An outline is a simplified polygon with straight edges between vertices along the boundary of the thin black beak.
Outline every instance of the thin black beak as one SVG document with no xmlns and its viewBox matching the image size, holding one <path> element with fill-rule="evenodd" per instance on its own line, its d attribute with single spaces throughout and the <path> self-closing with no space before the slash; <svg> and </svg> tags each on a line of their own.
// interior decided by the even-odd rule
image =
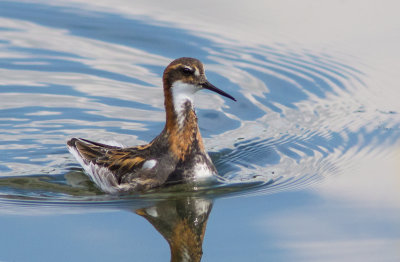
<svg viewBox="0 0 400 262">
<path fill-rule="evenodd" d="M 213 91 L 221 95 L 231 99 L 234 101 L 236 101 L 236 99 L 230 95 L 218 88 L 211 84 L 211 83 L 207 81 L 203 83 L 202 82 L 201 86 L 206 89 Z"/>
</svg>

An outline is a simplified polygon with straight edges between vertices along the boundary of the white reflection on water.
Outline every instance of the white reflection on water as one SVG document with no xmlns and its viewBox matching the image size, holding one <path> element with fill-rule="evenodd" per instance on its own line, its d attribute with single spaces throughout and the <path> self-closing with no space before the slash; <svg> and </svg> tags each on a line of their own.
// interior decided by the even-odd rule
<svg viewBox="0 0 400 262">
<path fill-rule="evenodd" d="M 310 194 L 313 203 L 303 204 L 307 201 L 298 201 L 296 206 L 290 204 L 286 207 L 257 219 L 257 227 L 262 229 L 268 237 L 272 235 L 275 239 L 274 244 L 278 248 L 286 251 L 286 257 L 290 260 L 295 259 L 301 261 L 315 261 L 323 259 L 325 261 L 396 261 L 400 254 L 398 248 L 400 241 L 398 223 L 400 218 L 399 163 L 400 152 L 395 149 L 395 154 L 389 153 L 384 157 L 377 155 L 366 155 L 358 160 L 352 167 L 342 171 L 342 176 L 326 179 L 323 184 L 316 185 Z"/>
<path fill-rule="evenodd" d="M 370 208 L 400 208 L 400 186 L 400 143 L 397 143 L 392 146 L 388 146 L 388 150 L 394 150 L 383 155 L 379 154 L 370 154 L 355 160 L 357 163 L 347 170 L 343 170 L 344 174 L 332 180 L 328 180 L 316 188 L 321 196 L 325 198 L 335 199 L 338 201 L 350 201 L 354 203 L 358 206 L 364 206 Z"/>
</svg>

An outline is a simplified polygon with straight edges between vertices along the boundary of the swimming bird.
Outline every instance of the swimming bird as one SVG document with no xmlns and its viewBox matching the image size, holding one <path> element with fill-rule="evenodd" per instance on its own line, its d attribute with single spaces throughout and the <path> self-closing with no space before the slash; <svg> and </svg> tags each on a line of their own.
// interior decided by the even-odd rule
<svg viewBox="0 0 400 262">
<path fill-rule="evenodd" d="M 182 57 L 171 62 L 164 71 L 163 76 L 164 100 L 166 115 L 166 121 L 165 126 L 161 133 L 148 144 L 131 147 L 123 147 L 113 146 L 80 138 L 72 138 L 67 143 L 68 148 L 82 166 L 86 172 L 100 189 L 107 193 L 114 193 L 142 191 L 161 186 L 205 179 L 216 175 L 217 171 L 205 149 L 199 129 L 197 118 L 194 107 L 194 94 L 201 89 L 208 89 L 235 101 L 235 98 L 211 84 L 206 77 L 203 64 L 195 58 Z"/>
</svg>

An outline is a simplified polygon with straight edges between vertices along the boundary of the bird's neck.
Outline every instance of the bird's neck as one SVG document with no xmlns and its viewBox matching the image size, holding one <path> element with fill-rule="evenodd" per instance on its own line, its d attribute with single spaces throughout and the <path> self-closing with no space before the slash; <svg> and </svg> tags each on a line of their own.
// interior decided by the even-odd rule
<svg viewBox="0 0 400 262">
<path fill-rule="evenodd" d="M 179 160 L 185 160 L 185 157 L 194 150 L 204 151 L 204 147 L 198 126 L 197 117 L 194 108 L 193 99 L 194 93 L 188 88 L 182 85 L 179 85 L 165 91 L 166 126 L 165 130 L 168 136 L 170 150 Z"/>
</svg>

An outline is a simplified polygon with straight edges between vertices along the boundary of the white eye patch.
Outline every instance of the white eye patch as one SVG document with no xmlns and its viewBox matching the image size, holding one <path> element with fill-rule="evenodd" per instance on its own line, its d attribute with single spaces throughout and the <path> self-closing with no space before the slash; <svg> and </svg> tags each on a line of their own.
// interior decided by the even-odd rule
<svg viewBox="0 0 400 262">
<path fill-rule="evenodd" d="M 200 75 L 199 69 L 197 68 L 196 68 L 194 73 L 196 77 L 199 77 Z"/>
</svg>

